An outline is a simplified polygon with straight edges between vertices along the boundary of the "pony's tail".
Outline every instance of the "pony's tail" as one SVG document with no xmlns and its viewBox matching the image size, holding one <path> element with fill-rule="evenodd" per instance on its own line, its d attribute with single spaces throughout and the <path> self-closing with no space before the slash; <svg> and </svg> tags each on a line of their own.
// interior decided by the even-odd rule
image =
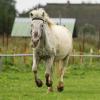
<svg viewBox="0 0 100 100">
<path fill-rule="evenodd" d="M 61 72 L 61 66 L 63 66 L 61 60 L 60 61 L 54 62 L 54 67 L 55 69 L 54 70 L 58 78 L 59 76 L 60 78 Z"/>
</svg>

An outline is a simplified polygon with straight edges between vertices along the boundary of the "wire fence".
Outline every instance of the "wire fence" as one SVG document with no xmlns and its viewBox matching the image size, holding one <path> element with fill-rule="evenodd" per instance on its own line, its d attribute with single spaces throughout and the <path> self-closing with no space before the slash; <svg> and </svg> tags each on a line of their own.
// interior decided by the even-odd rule
<svg viewBox="0 0 100 100">
<path fill-rule="evenodd" d="M 29 53 L 31 54 L 0 54 L 0 71 L 2 71 L 3 67 L 3 66 L 7 65 L 5 66 L 10 66 L 10 67 L 14 65 L 17 65 L 21 63 L 21 65 L 26 65 L 24 66 L 29 65 L 32 63 L 32 58 L 33 54 Z M 69 64 L 84 64 L 84 61 L 86 63 L 87 61 L 87 63 L 92 65 L 94 61 L 98 61 L 96 62 L 100 61 L 100 59 L 99 61 L 100 55 L 98 54 L 84 54 L 86 53 L 82 54 L 75 53 L 69 56 L 71 58 L 69 62 Z M 30 58 L 31 56 L 31 60 Z"/>
<path fill-rule="evenodd" d="M 29 56 L 33 56 L 33 54 L 0 54 L 0 57 L 20 57 Z M 81 54 L 83 55 L 77 54 L 73 54 L 75 55 L 70 55 L 70 57 L 95 57 L 100 58 L 100 55 L 90 54 Z"/>
</svg>

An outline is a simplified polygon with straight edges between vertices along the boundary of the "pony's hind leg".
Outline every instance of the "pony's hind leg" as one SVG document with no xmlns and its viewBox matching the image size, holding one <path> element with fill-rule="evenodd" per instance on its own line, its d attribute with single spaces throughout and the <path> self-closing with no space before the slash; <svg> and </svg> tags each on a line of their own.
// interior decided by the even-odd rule
<svg viewBox="0 0 100 100">
<path fill-rule="evenodd" d="M 64 87 L 63 79 L 64 73 L 63 61 L 60 60 L 58 63 L 58 66 L 56 67 L 59 67 L 59 82 L 57 88 L 57 89 L 59 92 L 63 91 Z"/>
<path fill-rule="evenodd" d="M 59 61 L 59 70 L 60 78 L 57 88 L 58 91 L 61 92 L 64 90 L 64 80 L 63 79 L 65 70 L 65 66 L 69 64 L 68 63 L 69 57 L 67 57 L 63 60 Z"/>
</svg>

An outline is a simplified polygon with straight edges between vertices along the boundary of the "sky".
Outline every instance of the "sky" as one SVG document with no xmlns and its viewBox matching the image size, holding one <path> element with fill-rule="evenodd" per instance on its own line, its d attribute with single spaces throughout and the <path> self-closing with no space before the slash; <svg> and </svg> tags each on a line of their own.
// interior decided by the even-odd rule
<svg viewBox="0 0 100 100">
<path fill-rule="evenodd" d="M 16 8 L 18 11 L 18 12 L 22 13 L 20 12 L 26 11 L 31 8 L 38 4 L 39 3 L 43 4 L 44 5 L 47 3 L 65 3 L 68 1 L 66 0 L 16 0 Z M 94 3 L 100 3 L 100 0 L 70 0 L 71 3 L 82 3 L 80 2 L 91 3 L 89 2 Z"/>
</svg>

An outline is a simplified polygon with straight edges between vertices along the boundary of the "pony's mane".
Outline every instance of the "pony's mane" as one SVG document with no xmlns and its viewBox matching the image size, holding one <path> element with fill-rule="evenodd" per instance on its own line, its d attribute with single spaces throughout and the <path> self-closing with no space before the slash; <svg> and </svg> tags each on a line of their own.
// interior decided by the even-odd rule
<svg viewBox="0 0 100 100">
<path fill-rule="evenodd" d="M 47 22 L 50 27 L 51 25 L 55 24 L 51 19 L 43 8 L 39 8 L 41 9 L 33 10 L 30 12 L 31 18 L 36 18 L 34 17 L 41 18 Z"/>
</svg>

